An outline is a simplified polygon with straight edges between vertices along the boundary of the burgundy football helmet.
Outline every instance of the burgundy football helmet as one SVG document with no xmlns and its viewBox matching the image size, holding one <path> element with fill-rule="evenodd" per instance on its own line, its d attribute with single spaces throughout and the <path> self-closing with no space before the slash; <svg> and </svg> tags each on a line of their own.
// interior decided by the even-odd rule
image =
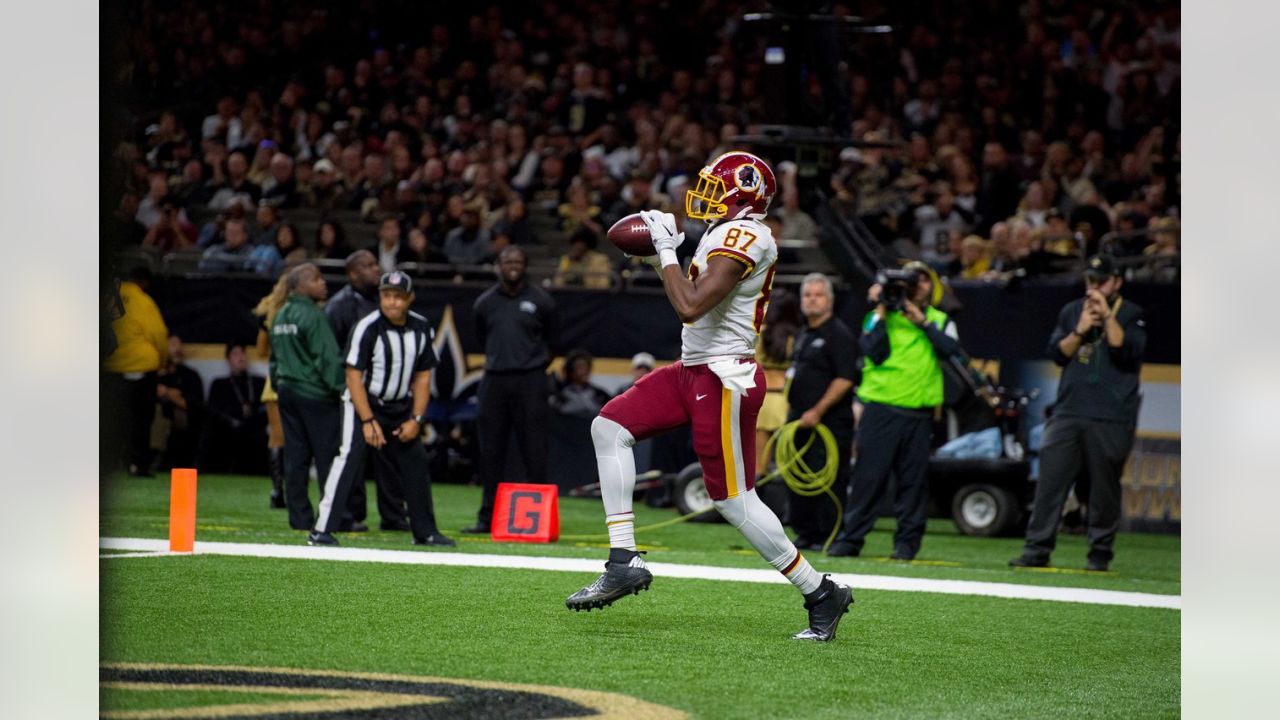
<svg viewBox="0 0 1280 720">
<path fill-rule="evenodd" d="M 724 219 L 739 219 L 744 217 L 763 218 L 777 187 L 774 173 L 762 159 L 747 152 L 731 151 L 716 158 L 699 172 L 697 185 L 686 192 L 686 212 L 688 217 L 713 222 Z"/>
</svg>

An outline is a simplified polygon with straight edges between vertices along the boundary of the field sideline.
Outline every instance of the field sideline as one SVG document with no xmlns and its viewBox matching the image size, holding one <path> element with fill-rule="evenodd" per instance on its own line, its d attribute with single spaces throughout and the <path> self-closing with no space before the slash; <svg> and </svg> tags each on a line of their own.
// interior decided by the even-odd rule
<svg viewBox="0 0 1280 720">
<path fill-rule="evenodd" d="M 356 562 L 220 555 L 125 557 L 155 546 L 167 528 L 167 478 L 150 480 L 114 479 L 102 485 L 102 662 L 300 668 L 529 684 L 617 693 L 700 717 L 1061 717 L 1177 717 L 1180 708 L 1180 614 L 1178 610 L 863 588 L 835 643 L 818 646 L 788 640 L 805 622 L 793 590 L 773 582 L 729 582 L 658 575 L 652 590 L 601 612 L 575 614 L 564 609 L 563 597 L 591 578 L 604 553 L 596 542 L 524 546 L 465 540 L 451 553 L 411 549 L 404 533 L 343 534 L 341 551 L 390 549 L 407 559 L 461 556 L 460 564 Z M 821 571 L 886 582 L 945 581 L 1015 585 L 1031 592 L 1070 588 L 1157 595 L 1180 605 L 1179 537 L 1122 535 L 1113 574 L 1078 572 L 1084 553 L 1079 537 L 1064 537 L 1058 572 L 1013 571 L 1003 565 L 1017 550 L 1017 539 L 969 539 L 933 521 L 918 564 L 886 563 L 889 539 L 883 528 L 868 539 L 869 558 L 813 560 Z M 197 541 L 268 546 L 273 554 L 307 556 L 302 534 L 285 529 L 283 513 L 265 508 L 265 478 L 201 477 Z M 640 536 L 658 567 L 707 565 L 719 572 L 760 571 L 762 565 L 726 525 L 686 524 Z M 103 714 L 114 717 L 186 717 L 193 710 L 281 700 L 263 691 L 129 686 L 103 680 Z M 474 487 L 436 486 L 437 514 L 448 535 L 473 518 L 479 491 Z M 597 533 L 601 514 L 598 501 L 562 499 L 563 533 Z M 493 555 L 509 566 L 541 557 L 568 565 L 557 573 L 512 567 L 474 567 Z M 669 518 L 671 512 L 639 507 L 638 524 Z M 473 717 L 454 705 L 438 716 Z M 322 702 L 319 690 L 297 702 Z M 141 538 L 130 543 L 104 538 Z"/>
</svg>

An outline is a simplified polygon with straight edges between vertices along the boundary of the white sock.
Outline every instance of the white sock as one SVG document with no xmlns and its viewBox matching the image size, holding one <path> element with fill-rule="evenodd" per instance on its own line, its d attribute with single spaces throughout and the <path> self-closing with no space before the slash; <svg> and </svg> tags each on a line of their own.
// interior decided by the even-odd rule
<svg viewBox="0 0 1280 720">
<path fill-rule="evenodd" d="M 776 515 L 760 500 L 754 489 L 735 497 L 715 502 L 717 509 L 747 540 L 767 562 L 780 572 L 803 594 L 813 593 L 821 585 L 822 578 L 804 558 L 787 535 Z"/>
<path fill-rule="evenodd" d="M 635 551 L 633 496 L 636 474 L 632 448 L 635 442 L 634 438 L 620 423 L 598 416 L 592 423 L 591 434 L 596 453 L 600 485 L 611 547 Z"/>
</svg>

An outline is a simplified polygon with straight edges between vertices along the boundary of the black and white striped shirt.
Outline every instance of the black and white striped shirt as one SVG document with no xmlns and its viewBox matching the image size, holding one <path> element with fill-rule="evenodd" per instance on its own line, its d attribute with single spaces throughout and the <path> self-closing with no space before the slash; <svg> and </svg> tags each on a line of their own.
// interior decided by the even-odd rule
<svg viewBox="0 0 1280 720">
<path fill-rule="evenodd" d="M 353 328 L 346 358 L 347 365 L 363 372 L 364 384 L 370 399 L 389 403 L 403 401 L 411 395 L 413 374 L 433 369 L 438 362 L 432 343 L 435 332 L 423 315 L 410 311 L 403 326 L 395 326 L 378 310 L 361 318 Z"/>
</svg>

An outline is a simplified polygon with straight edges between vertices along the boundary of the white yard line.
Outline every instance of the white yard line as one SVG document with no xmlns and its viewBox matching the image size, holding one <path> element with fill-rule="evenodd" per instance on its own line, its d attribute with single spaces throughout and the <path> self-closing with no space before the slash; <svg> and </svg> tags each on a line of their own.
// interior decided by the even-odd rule
<svg viewBox="0 0 1280 720">
<path fill-rule="evenodd" d="M 226 555 L 249 557 L 364 562 L 417 565 L 437 565 L 594 573 L 600 572 L 603 564 L 600 559 L 588 559 L 341 547 L 213 542 L 195 542 L 195 554 Z M 947 580 L 859 574 L 832 574 L 832 578 L 858 589 L 938 593 L 1181 610 L 1181 596 L 1134 592 L 959 580 Z M 649 563 L 648 567 L 655 576 L 662 577 L 743 582 L 786 584 L 788 580 L 773 570 L 662 563 Z M 167 555 L 168 541 L 163 539 L 100 538 L 100 549 L 135 551 L 140 555 Z M 122 554 L 103 557 L 127 557 Z"/>
</svg>

